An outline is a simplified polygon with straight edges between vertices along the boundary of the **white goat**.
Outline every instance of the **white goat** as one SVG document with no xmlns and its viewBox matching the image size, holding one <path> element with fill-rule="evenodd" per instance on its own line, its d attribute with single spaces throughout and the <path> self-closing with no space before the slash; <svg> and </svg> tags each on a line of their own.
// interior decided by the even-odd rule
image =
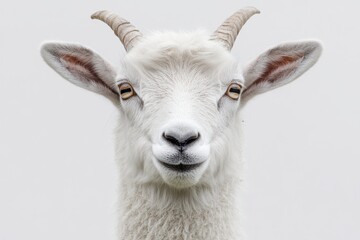
<svg viewBox="0 0 360 240">
<path fill-rule="evenodd" d="M 97 12 L 91 17 L 105 22 L 112 28 L 123 44 L 127 52 L 119 72 L 93 51 L 80 45 L 59 43 L 45 43 L 42 47 L 41 53 L 46 62 L 63 77 L 78 86 L 103 95 L 112 101 L 119 111 L 116 146 L 117 152 L 117 160 L 120 176 L 120 198 L 119 239 L 131 240 L 140 239 L 207 239 L 242 239 L 239 222 L 238 197 L 239 189 L 242 178 L 242 136 L 240 120 L 240 112 L 245 103 L 254 96 L 293 81 L 313 65 L 320 58 L 321 46 L 317 41 L 306 41 L 286 43 L 275 47 L 262 54 L 246 67 L 242 73 L 238 69 L 238 64 L 230 52 L 238 33 L 247 20 L 260 11 L 251 7 L 240 10 L 230 17 L 210 36 L 202 32 L 186 33 L 158 33 L 145 37 L 130 23 L 114 14 L 107 11 Z"/>
</svg>

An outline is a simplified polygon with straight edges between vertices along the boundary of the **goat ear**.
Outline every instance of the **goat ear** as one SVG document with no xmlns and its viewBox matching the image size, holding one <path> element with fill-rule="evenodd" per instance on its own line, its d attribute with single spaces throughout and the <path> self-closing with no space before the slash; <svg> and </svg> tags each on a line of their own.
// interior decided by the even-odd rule
<svg viewBox="0 0 360 240">
<path fill-rule="evenodd" d="M 292 42 L 283 44 L 271 49 L 260 55 L 257 59 L 252 62 L 244 69 L 245 89 L 242 95 L 242 101 L 245 102 L 256 95 L 276 88 L 286 84 L 294 80 L 314 65 L 320 56 L 322 48 L 320 43 L 315 41 L 303 41 L 301 42 Z"/>
<path fill-rule="evenodd" d="M 98 55 L 89 49 L 77 44 L 59 43 L 49 42 L 51 43 L 44 43 L 41 48 L 41 54 L 46 63 L 65 79 L 76 85 L 91 91 L 102 95 L 108 98 L 115 104 L 119 104 L 119 96 L 118 89 L 115 83 L 116 72 L 113 67 Z"/>
</svg>

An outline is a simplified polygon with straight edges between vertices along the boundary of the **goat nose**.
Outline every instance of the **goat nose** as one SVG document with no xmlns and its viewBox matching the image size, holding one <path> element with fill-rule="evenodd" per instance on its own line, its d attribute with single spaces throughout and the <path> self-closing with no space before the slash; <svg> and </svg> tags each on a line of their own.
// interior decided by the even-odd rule
<svg viewBox="0 0 360 240">
<path fill-rule="evenodd" d="M 181 152 L 188 146 L 192 143 L 199 139 L 200 135 L 198 131 L 187 129 L 168 129 L 163 133 L 163 137 L 166 141 L 172 145 L 173 145 L 178 148 L 179 151 Z"/>
</svg>

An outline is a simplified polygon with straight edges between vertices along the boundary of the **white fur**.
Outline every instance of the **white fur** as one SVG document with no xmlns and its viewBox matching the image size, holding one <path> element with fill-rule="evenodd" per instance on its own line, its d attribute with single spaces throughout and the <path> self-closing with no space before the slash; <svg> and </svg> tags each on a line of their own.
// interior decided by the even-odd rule
<svg viewBox="0 0 360 240">
<path fill-rule="evenodd" d="M 282 54 L 294 54 L 294 50 L 305 56 L 301 60 L 284 65 L 264 76 L 268 62 L 277 58 L 271 50 L 262 55 L 246 68 L 243 75 L 239 72 L 236 60 L 220 43 L 209 40 L 209 35 L 203 32 L 187 33 L 168 33 L 157 33 L 145 38 L 128 53 L 125 57 L 116 78 L 112 78 L 114 83 L 130 82 L 138 95 L 127 100 L 114 101 L 120 113 L 116 135 L 116 160 L 120 176 L 119 209 L 119 239 L 131 240 L 140 239 L 165 239 L 180 240 L 243 239 L 241 232 L 239 194 L 241 188 L 243 163 L 242 152 L 242 136 L 240 116 L 241 101 L 232 100 L 225 93 L 230 83 L 235 82 L 246 86 L 249 92 L 244 92 L 247 100 L 254 95 L 293 80 L 312 65 L 318 59 L 320 46 L 317 42 L 295 43 L 277 47 L 285 50 Z M 181 124 L 200 132 L 201 136 L 198 141 L 187 150 L 192 161 L 204 162 L 199 168 L 189 172 L 180 173 L 164 168 L 158 160 L 166 160 L 176 152 L 161 136 L 164 130 Z M 46 61 L 64 77 L 72 81 L 77 81 L 74 72 L 78 68 L 70 66 L 70 70 L 66 67 L 67 63 L 60 66 L 61 61 L 57 60 L 59 54 L 54 54 L 63 44 L 44 45 L 42 53 Z M 278 81 L 272 82 L 266 81 L 279 72 L 283 75 Z M 96 68 L 100 68 L 98 59 L 88 59 Z M 71 54 L 78 54 L 74 45 L 66 45 L 73 50 Z M 261 77 L 265 80 L 258 84 L 253 84 Z M 87 85 L 78 84 L 89 90 Z M 107 72 L 99 70 L 103 76 Z M 112 71 L 105 78 L 112 75 Z"/>
</svg>

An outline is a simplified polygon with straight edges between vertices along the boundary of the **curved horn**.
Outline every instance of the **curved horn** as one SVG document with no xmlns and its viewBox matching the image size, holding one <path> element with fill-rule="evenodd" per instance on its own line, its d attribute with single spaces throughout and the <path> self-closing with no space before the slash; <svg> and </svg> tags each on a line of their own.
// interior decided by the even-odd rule
<svg viewBox="0 0 360 240">
<path fill-rule="evenodd" d="M 97 19 L 102 21 L 109 25 L 112 30 L 113 30 L 115 34 L 120 40 L 124 46 L 127 52 L 128 51 L 142 38 L 142 35 L 140 31 L 128 21 L 109 11 L 103 10 L 105 11 L 98 11 L 91 15 L 91 19 Z"/>
<path fill-rule="evenodd" d="M 256 14 L 260 13 L 260 11 L 254 7 L 246 7 L 244 8 L 239 10 L 227 19 L 226 20 L 214 33 L 211 37 L 211 40 L 221 41 L 228 50 L 231 50 L 238 34 L 242 27 L 250 17 Z"/>
</svg>

